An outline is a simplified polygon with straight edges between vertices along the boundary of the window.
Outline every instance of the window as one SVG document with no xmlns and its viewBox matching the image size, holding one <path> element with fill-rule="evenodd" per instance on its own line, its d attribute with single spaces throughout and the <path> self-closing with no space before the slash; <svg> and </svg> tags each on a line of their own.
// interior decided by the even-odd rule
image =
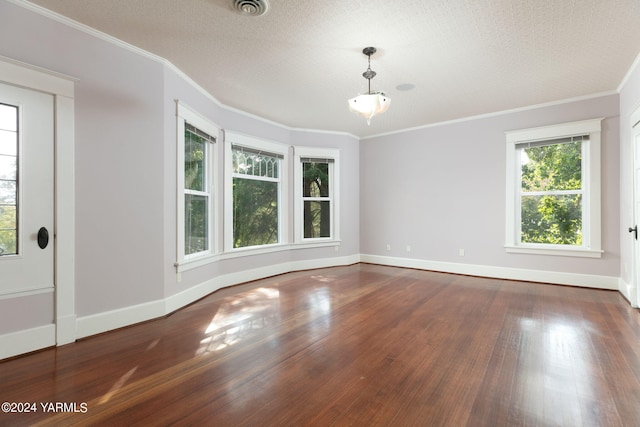
<svg viewBox="0 0 640 427">
<path fill-rule="evenodd" d="M 18 254 L 18 171 L 18 107 L 4 104 L 0 104 L 0 256 Z"/>
<path fill-rule="evenodd" d="M 295 147 L 295 168 L 296 207 L 295 238 L 296 242 L 307 242 L 333 240 L 338 240 L 337 214 L 338 173 L 339 151 L 334 149 L 324 149 L 304 147 Z"/>
<path fill-rule="evenodd" d="M 226 191 L 227 217 L 233 219 L 227 223 L 226 249 L 233 249 L 274 245 L 286 242 L 286 220 L 286 197 L 284 197 L 287 177 L 286 159 L 289 147 L 234 133 L 227 133 L 226 153 L 228 176 Z"/>
<path fill-rule="evenodd" d="M 178 186 L 179 190 L 178 199 L 178 262 L 208 255 L 216 252 L 213 237 L 215 227 L 213 219 L 214 205 L 213 169 L 214 147 L 217 138 L 218 128 L 207 120 L 182 104 L 178 103 Z"/>
<path fill-rule="evenodd" d="M 591 120 L 511 132 L 507 132 L 507 182 L 506 247 L 508 252 L 517 252 L 596 257 L 601 257 L 600 240 L 600 119 Z"/>
</svg>

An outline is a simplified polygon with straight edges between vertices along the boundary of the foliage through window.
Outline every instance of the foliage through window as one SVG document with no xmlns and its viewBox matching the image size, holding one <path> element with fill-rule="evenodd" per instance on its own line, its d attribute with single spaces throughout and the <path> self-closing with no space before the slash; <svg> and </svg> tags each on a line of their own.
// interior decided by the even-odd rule
<svg viewBox="0 0 640 427">
<path fill-rule="evenodd" d="M 583 211 L 582 164 L 582 146 L 587 137 L 573 137 L 559 140 L 545 141 L 541 143 L 524 143 L 517 146 L 521 161 L 521 179 L 520 208 L 521 218 L 521 243 L 539 243 L 582 246 L 582 215 Z"/>
<path fill-rule="evenodd" d="M 327 160 L 302 158 L 302 165 L 303 227 L 303 235 L 305 239 L 312 238 L 327 238 L 331 237 L 331 207 L 332 201 L 330 195 L 330 166 L 332 166 L 333 160 Z"/>
<path fill-rule="evenodd" d="M 188 255 L 208 251 L 210 247 L 209 237 L 211 196 L 208 167 L 210 152 L 209 143 L 215 142 L 215 138 L 185 122 L 184 145 L 184 216 L 185 230 L 184 253 Z"/>
<path fill-rule="evenodd" d="M 233 242 L 234 248 L 275 244 L 279 242 L 279 223 L 281 166 L 282 156 L 271 153 L 265 153 L 241 146 L 233 145 L 232 150 Z"/>
</svg>

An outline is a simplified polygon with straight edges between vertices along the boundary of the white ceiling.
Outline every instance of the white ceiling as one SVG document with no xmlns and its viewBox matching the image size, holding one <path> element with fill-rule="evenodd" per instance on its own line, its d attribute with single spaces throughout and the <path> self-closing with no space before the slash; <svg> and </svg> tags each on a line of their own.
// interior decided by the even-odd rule
<svg viewBox="0 0 640 427">
<path fill-rule="evenodd" d="M 167 59 L 224 104 L 291 127 L 347 132 L 363 137 L 455 119 L 616 90 L 640 51 L 640 0 L 271 0 L 269 13 L 260 17 L 244 17 L 231 9 L 232 0 L 30 0 L 39 5 Z M 362 48 L 373 45 L 379 50 L 372 58 L 372 69 L 379 74 L 372 80 L 372 89 L 385 91 L 392 100 L 389 112 L 373 118 L 371 125 L 348 110 L 347 99 L 367 90 L 362 74 L 368 66 Z M 414 85 L 412 90 L 398 90 L 400 85 Z"/>
</svg>

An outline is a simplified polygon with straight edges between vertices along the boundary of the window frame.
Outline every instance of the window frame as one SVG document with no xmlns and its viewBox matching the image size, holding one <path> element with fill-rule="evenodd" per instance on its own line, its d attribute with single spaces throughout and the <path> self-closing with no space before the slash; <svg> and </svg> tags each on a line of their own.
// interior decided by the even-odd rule
<svg viewBox="0 0 640 427">
<path fill-rule="evenodd" d="M 299 244 L 315 244 L 340 243 L 340 229 L 339 225 L 340 213 L 339 206 L 340 184 L 339 174 L 340 168 L 340 149 L 294 146 L 294 206 L 295 210 L 294 219 L 294 243 Z M 303 164 L 302 160 L 307 158 L 320 159 L 330 159 L 329 166 L 329 197 L 321 199 L 330 201 L 330 237 L 304 238 L 304 201 L 310 199 L 303 196 Z"/>
<path fill-rule="evenodd" d="M 263 139 L 236 132 L 226 131 L 224 137 L 224 207 L 225 211 L 224 234 L 224 253 L 253 252 L 258 253 L 271 251 L 275 249 L 289 244 L 289 179 L 289 152 L 290 146 L 273 141 Z M 233 171 L 233 156 L 232 149 L 236 146 L 246 148 L 250 150 L 259 151 L 281 157 L 279 167 L 277 206 L 278 206 L 278 239 L 277 243 L 234 248 L 234 240 L 233 191 L 233 179 L 236 175 Z M 252 179 L 245 176 L 241 177 L 245 179 Z"/>
<path fill-rule="evenodd" d="M 567 256 L 600 258 L 603 252 L 601 248 L 601 187 L 600 183 L 601 131 L 601 118 L 506 132 L 506 205 L 505 228 L 505 248 L 507 253 L 518 253 Z M 538 243 L 521 243 L 521 178 L 520 149 L 517 145 L 529 142 L 538 142 L 576 136 L 589 135 L 588 141 L 582 141 L 582 189 L 583 193 L 582 206 L 582 245 L 561 245 Z"/>
<path fill-rule="evenodd" d="M 214 178 L 216 173 L 215 167 L 217 156 L 220 128 L 215 124 L 180 101 L 177 101 L 177 163 L 176 167 L 177 181 L 177 201 L 176 205 L 177 229 L 177 257 L 176 266 L 179 271 L 188 269 L 187 265 L 192 268 L 202 264 L 203 260 L 219 254 L 219 246 L 216 234 L 218 227 L 218 215 L 216 215 L 216 207 L 219 206 L 218 193 L 216 186 L 217 182 Z M 215 138 L 215 143 L 208 142 L 205 146 L 207 151 L 205 155 L 205 184 L 208 191 L 197 192 L 208 195 L 207 218 L 207 227 L 208 249 L 204 251 L 189 254 L 185 254 L 185 220 L 185 194 L 195 194 L 192 190 L 186 189 L 184 176 L 185 172 L 185 122 Z"/>
</svg>

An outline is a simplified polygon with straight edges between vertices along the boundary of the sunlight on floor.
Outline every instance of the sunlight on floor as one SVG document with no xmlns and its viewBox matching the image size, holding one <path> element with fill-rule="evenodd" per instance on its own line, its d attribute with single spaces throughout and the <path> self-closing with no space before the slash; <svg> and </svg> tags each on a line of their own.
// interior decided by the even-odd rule
<svg viewBox="0 0 640 427">
<path fill-rule="evenodd" d="M 134 374 L 138 367 L 136 366 L 120 377 L 107 393 L 105 394 L 99 402 L 100 405 L 106 403 L 126 384 L 130 377 Z"/>
<path fill-rule="evenodd" d="M 321 275 L 315 275 L 310 277 L 313 279 L 322 282 L 331 282 L 335 281 L 335 278 L 325 276 Z"/>
<path fill-rule="evenodd" d="M 106 403 L 127 383 L 131 376 L 135 373 L 138 368 L 138 365 L 127 372 L 118 379 L 107 393 L 102 397 L 98 403 L 99 405 Z M 156 347 L 160 341 L 160 338 L 156 338 L 156 339 L 150 342 L 145 351 L 149 351 Z"/>
<path fill-rule="evenodd" d="M 195 354 L 198 355 L 209 352 L 215 352 L 233 345 L 250 335 L 254 331 L 262 329 L 276 320 L 279 314 L 279 302 L 280 294 L 277 289 L 269 288 L 260 288 L 225 299 L 218 311 L 204 332 L 205 336 Z"/>
<path fill-rule="evenodd" d="M 309 328 L 309 334 L 317 339 L 327 334 L 331 327 L 331 323 L 332 303 L 330 290 L 326 287 L 317 287 L 311 292 L 309 294 L 307 298 L 309 306 L 308 314 L 310 319 Z"/>
<path fill-rule="evenodd" d="M 158 337 L 157 339 L 156 339 L 150 343 L 146 350 L 147 351 L 148 351 L 156 347 L 160 340 Z"/>
<path fill-rule="evenodd" d="M 524 414 L 542 424 L 553 421 L 563 425 L 567 423 L 581 426 L 582 419 L 589 419 L 580 403 L 595 396 L 594 386 L 590 379 L 601 374 L 593 371 L 597 364 L 591 358 L 591 340 L 588 332 L 581 324 L 568 322 L 563 318 L 546 318 L 542 320 L 523 318 L 520 322 L 520 350 L 517 372 L 520 378 L 519 382 L 528 386 L 516 390 L 519 396 L 520 406 Z M 543 352 L 530 353 L 530 346 L 542 346 Z"/>
</svg>

